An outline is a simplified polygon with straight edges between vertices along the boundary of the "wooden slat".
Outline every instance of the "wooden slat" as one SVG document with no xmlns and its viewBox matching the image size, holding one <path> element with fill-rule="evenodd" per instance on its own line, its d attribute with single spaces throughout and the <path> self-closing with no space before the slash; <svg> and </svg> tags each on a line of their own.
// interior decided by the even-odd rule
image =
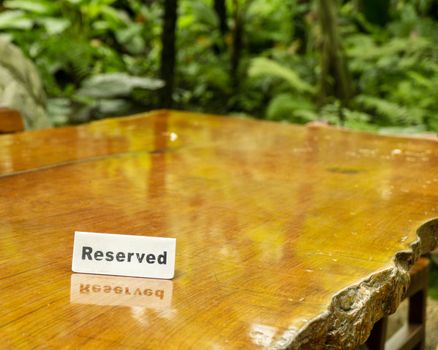
<svg viewBox="0 0 438 350">
<path fill-rule="evenodd" d="M 404 296 L 409 298 L 409 307 L 408 312 L 407 325 L 401 329 L 387 341 L 387 334 L 388 317 L 384 317 L 375 324 L 372 330 L 371 334 L 366 343 L 369 349 L 376 350 L 386 350 L 390 349 L 397 350 L 401 350 L 424 349 L 425 343 L 425 330 L 428 280 L 429 258 L 422 257 L 416 261 L 409 271 L 410 279 L 410 284 Z"/>
<path fill-rule="evenodd" d="M 385 350 L 413 350 L 411 349 L 419 350 L 424 349 L 424 344 L 418 345 L 425 336 L 424 332 L 425 332 L 424 328 L 419 325 L 405 325 L 396 333 L 389 339 L 386 345 Z"/>
</svg>

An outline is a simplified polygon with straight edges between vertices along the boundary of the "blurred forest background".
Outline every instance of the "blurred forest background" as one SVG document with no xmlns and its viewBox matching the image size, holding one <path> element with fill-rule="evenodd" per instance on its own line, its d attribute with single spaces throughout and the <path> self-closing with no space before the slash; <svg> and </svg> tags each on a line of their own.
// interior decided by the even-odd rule
<svg viewBox="0 0 438 350">
<path fill-rule="evenodd" d="M 320 120 L 350 128 L 388 133 L 409 133 L 438 132 L 438 0 L 163 0 L 0 0 L 0 37 L 16 44 L 37 67 L 47 96 L 47 109 L 51 122 L 55 125 L 78 123 L 101 118 L 160 108 L 170 108 L 235 115 L 249 115 L 257 118 L 298 123 Z"/>
</svg>

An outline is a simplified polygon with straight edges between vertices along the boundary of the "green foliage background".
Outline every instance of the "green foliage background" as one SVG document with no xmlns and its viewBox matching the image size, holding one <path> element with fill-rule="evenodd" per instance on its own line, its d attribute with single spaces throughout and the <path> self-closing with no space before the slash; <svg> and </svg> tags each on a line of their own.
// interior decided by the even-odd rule
<svg viewBox="0 0 438 350">
<path fill-rule="evenodd" d="M 283 0 L 227 0 L 229 33 L 221 32 L 212 0 L 180 0 L 178 12 L 176 86 L 173 97 L 175 108 L 215 113 L 249 115 L 259 118 L 297 123 L 320 120 L 356 129 L 399 133 L 438 132 L 438 7 L 435 0 L 381 1 L 379 6 L 388 5 L 386 11 L 366 5 L 366 1 L 353 0 L 337 2 L 337 26 L 353 83 L 351 100 L 347 104 L 333 96 L 322 101 L 318 98 L 321 70 L 321 31 L 318 24 L 317 1 Z M 160 107 L 156 91 L 165 83 L 158 79 L 160 60 L 163 2 L 132 0 L 7 0 L 0 3 L 0 35 L 16 43 L 39 68 L 49 99 L 49 114 L 56 125 L 82 122 L 103 117 L 131 113 Z M 236 76 L 230 75 L 230 61 L 233 32 L 237 14 L 243 23 L 243 42 Z"/>
</svg>

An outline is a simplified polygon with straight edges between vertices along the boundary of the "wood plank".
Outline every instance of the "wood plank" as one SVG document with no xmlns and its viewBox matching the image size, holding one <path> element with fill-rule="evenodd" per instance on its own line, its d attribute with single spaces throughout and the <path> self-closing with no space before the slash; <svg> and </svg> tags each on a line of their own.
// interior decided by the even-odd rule
<svg viewBox="0 0 438 350">
<path fill-rule="evenodd" d="M 189 113 L 159 111 L 148 114 L 102 121 L 76 127 L 35 131 L 0 137 L 0 332 L 5 348 L 29 347 L 116 348 L 207 348 L 291 348 L 314 349 L 329 347 L 352 349 L 366 340 L 373 324 L 384 315 L 394 311 L 409 283 L 409 268 L 420 254 L 436 247 L 438 231 L 438 141 L 386 137 L 327 128 L 314 128 Z M 71 258 L 74 230 L 177 237 L 177 272 L 172 284 L 171 306 L 164 310 L 143 306 L 126 306 L 126 298 L 117 306 L 117 294 L 109 305 L 95 305 L 71 299 Z"/>
</svg>

